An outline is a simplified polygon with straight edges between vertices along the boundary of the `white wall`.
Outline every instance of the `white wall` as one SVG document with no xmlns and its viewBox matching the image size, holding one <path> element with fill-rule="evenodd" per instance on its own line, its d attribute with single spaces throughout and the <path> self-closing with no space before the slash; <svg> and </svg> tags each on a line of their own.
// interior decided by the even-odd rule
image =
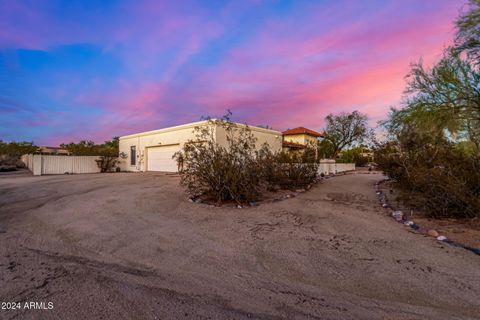
<svg viewBox="0 0 480 320">
<path fill-rule="evenodd" d="M 355 164 L 353 163 L 336 163 L 334 159 L 322 159 L 320 160 L 319 171 L 318 169 L 319 174 L 323 173 L 325 175 L 333 174 L 350 171 L 355 171 Z"/>
<path fill-rule="evenodd" d="M 355 170 L 355 163 L 336 163 L 335 166 L 336 173 L 342 172 L 353 171 Z"/>
<path fill-rule="evenodd" d="M 65 156 L 28 154 L 30 155 L 24 155 L 20 158 L 34 175 L 54 174 L 77 173 L 97 173 L 101 171 L 95 160 L 100 158 L 97 156 Z"/>
</svg>

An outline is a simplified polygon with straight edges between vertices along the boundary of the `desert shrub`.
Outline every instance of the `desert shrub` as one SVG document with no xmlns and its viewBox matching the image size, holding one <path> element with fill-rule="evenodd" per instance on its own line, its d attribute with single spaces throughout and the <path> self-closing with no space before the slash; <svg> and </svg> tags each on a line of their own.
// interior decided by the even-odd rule
<svg viewBox="0 0 480 320">
<path fill-rule="evenodd" d="M 400 199 L 410 206 L 425 212 L 428 216 L 436 218 L 445 217 L 472 218 L 480 215 L 480 160 L 478 156 L 472 155 L 466 155 L 457 151 L 453 145 L 445 144 L 438 146 L 426 145 L 422 148 L 408 149 L 401 149 L 390 144 L 376 150 L 376 160 L 380 168 L 390 177 L 395 180 L 402 191 Z"/>
<path fill-rule="evenodd" d="M 100 158 L 96 160 L 95 160 L 102 173 L 115 171 L 114 170 L 114 169 L 118 161 L 118 158 L 114 156 L 104 155 L 106 156 L 100 156 Z"/>
<path fill-rule="evenodd" d="M 298 152 L 286 152 L 272 153 L 268 147 L 263 147 L 259 153 L 259 162 L 263 178 L 269 190 L 288 189 L 304 187 L 316 181 L 319 166 L 316 155 L 317 151 L 312 145 L 307 145 L 306 148 Z"/>
<path fill-rule="evenodd" d="M 0 140 L 0 165 L 9 166 L 20 166 L 23 164 L 19 160 L 22 155 L 27 154 L 33 153 L 37 151 L 38 147 L 31 142 L 15 142 L 15 141 L 7 143 Z"/>
<path fill-rule="evenodd" d="M 248 126 L 240 126 L 230 121 L 227 117 L 215 120 L 210 120 L 206 126 L 195 128 L 195 139 L 187 142 L 181 151 L 174 155 L 180 169 L 181 183 L 188 191 L 193 198 L 201 196 L 213 200 L 218 203 L 229 201 L 240 203 L 249 202 L 258 200 L 265 189 L 274 190 L 301 187 L 311 183 L 316 179 L 318 168 L 316 160 L 316 148 L 308 147 L 301 154 L 273 153 L 267 144 L 263 145 L 258 151 L 256 147 L 256 139 Z M 217 130 L 224 130 L 226 134 L 226 146 L 220 145 L 215 138 Z"/>
<path fill-rule="evenodd" d="M 174 156 L 181 167 L 181 184 L 186 187 L 193 197 L 205 196 L 219 203 L 225 201 L 232 200 L 238 203 L 258 200 L 261 190 L 261 170 L 259 166 L 255 144 L 256 140 L 248 126 L 240 127 L 226 118 L 214 120 L 209 120 L 208 125 L 195 128 L 195 138 L 184 145 L 183 149 Z M 226 146 L 219 145 L 215 138 L 216 130 L 226 131 Z"/>
<path fill-rule="evenodd" d="M 114 138 L 110 141 L 106 141 L 103 145 L 99 145 L 97 148 L 97 153 L 101 156 L 97 161 L 96 159 L 97 164 L 101 170 L 102 173 L 107 172 L 113 172 L 116 166 L 119 161 L 119 157 L 118 138 Z"/>
<path fill-rule="evenodd" d="M 411 70 L 407 76 L 407 86 L 399 108 L 393 108 L 388 120 L 383 123 L 387 129 L 390 142 L 379 146 L 376 152 L 375 160 L 388 176 L 394 179 L 403 192 L 402 199 L 433 217 L 446 217 L 467 218 L 480 217 L 480 91 L 480 72 L 478 58 L 480 51 L 478 39 L 480 23 L 479 14 L 479 0 L 472 0 L 468 11 L 460 15 L 456 22 L 457 28 L 455 47 L 446 49 L 438 62 L 428 69 L 422 62 L 412 64 Z"/>
<path fill-rule="evenodd" d="M 364 156 L 363 154 L 366 149 L 362 146 L 358 147 L 352 148 L 348 150 L 342 151 L 340 157 L 336 159 L 336 162 L 341 163 L 355 163 L 356 166 L 359 167 L 365 166 L 369 161 L 368 157 Z"/>
</svg>

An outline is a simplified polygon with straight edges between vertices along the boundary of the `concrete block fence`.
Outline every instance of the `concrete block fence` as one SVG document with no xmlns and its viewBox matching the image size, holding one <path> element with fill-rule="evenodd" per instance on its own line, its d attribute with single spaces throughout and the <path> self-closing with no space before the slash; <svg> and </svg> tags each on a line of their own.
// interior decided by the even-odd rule
<svg viewBox="0 0 480 320">
<path fill-rule="evenodd" d="M 100 169 L 95 160 L 100 158 L 97 156 L 68 156 L 46 155 L 28 154 L 22 156 L 21 159 L 32 173 L 34 175 L 38 175 L 74 173 L 99 173 Z"/>
</svg>

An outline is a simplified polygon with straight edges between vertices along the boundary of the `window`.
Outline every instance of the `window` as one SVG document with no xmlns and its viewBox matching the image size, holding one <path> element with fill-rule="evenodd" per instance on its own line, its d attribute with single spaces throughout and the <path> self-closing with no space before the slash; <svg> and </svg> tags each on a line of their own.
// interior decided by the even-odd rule
<svg viewBox="0 0 480 320">
<path fill-rule="evenodd" d="M 131 146 L 130 149 L 130 165 L 134 166 L 135 164 L 136 166 L 136 146 Z"/>
</svg>

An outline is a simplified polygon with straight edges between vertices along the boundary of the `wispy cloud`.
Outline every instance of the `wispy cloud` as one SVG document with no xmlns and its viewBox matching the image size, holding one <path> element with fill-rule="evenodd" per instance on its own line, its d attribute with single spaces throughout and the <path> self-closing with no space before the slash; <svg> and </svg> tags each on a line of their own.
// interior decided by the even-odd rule
<svg viewBox="0 0 480 320">
<path fill-rule="evenodd" d="M 267 124 L 281 130 L 301 124 L 319 130 L 327 113 L 358 109 L 368 114 L 373 122 L 385 116 L 389 106 L 398 102 L 405 85 L 404 78 L 410 63 L 422 59 L 431 64 L 451 41 L 454 30 L 452 22 L 463 2 L 447 0 L 427 1 L 396 1 L 274 2 L 242 1 L 220 2 L 124 1 L 100 3 L 34 1 L 0 1 L 0 70 L 2 87 L 0 91 L 0 138 L 35 140 L 39 143 L 52 144 L 78 139 L 106 140 L 113 136 L 198 120 L 203 115 L 220 115 L 228 108 L 234 111 L 234 119 L 252 124 Z"/>
</svg>

